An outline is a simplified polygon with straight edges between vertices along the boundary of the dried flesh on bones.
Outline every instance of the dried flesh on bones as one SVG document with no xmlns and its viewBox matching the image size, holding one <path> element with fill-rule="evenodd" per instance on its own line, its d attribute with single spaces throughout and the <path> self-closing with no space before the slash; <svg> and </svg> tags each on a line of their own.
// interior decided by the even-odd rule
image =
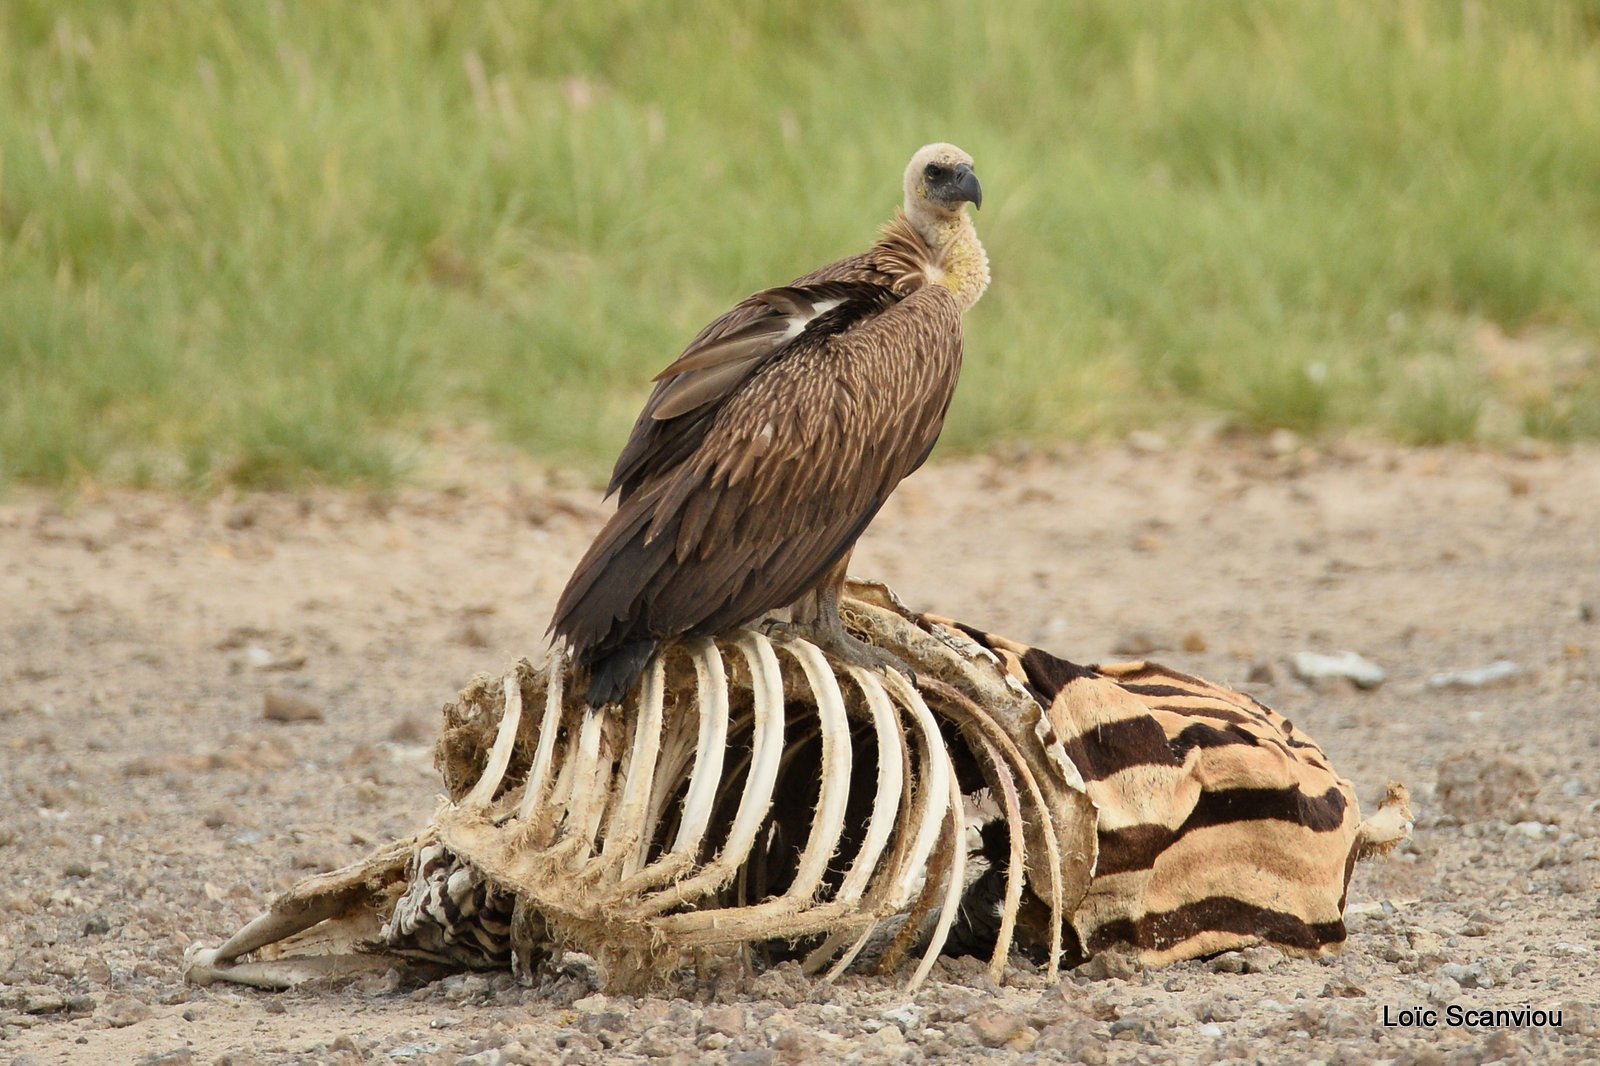
<svg viewBox="0 0 1600 1066">
<path fill-rule="evenodd" d="M 512 968 L 523 976 L 569 949 L 593 956 L 611 988 L 641 987 L 719 960 L 800 961 L 808 972 L 831 975 L 868 965 L 889 973 L 916 952 L 907 984 L 920 985 L 943 949 L 986 954 L 998 980 L 1015 945 L 1053 969 L 1122 939 L 1156 962 L 1274 937 L 1285 916 L 1265 914 L 1260 935 L 1183 929 L 1164 908 L 1177 893 L 1181 914 L 1202 914 L 1163 871 L 1163 855 L 1184 856 L 1183 779 L 1201 777 L 1215 740 L 1165 746 L 1156 788 L 1128 753 L 1096 749 L 1106 724 L 1149 719 L 1156 738 L 1193 737 L 1205 720 L 1254 715 L 1264 775 L 1309 772 L 1294 788 L 1328 785 L 1338 820 L 1299 828 L 1324 834 L 1302 866 L 1301 923 L 1328 934 L 1297 948 L 1338 946 L 1348 856 L 1393 844 L 1406 830 L 1403 793 L 1370 823 L 1360 823 L 1353 790 L 1321 762 L 1306 769 L 1305 749 L 1322 754 L 1255 701 L 1210 686 L 1175 708 L 1138 705 L 1140 685 L 1056 659 L 955 624 L 907 613 L 883 586 L 854 583 L 844 612 L 851 629 L 908 662 L 916 679 L 836 664 L 803 640 L 776 643 L 754 631 L 672 644 L 656 657 L 622 711 L 591 712 L 569 692 L 569 665 L 560 654 L 475 684 L 447 709 L 436 756 L 449 795 L 428 829 L 345 870 L 302 882 L 218 949 L 191 948 L 185 974 L 281 988 L 338 968 L 327 952 L 361 950 L 429 960 L 456 968 Z M 1145 867 L 1130 868 L 1127 840 L 1146 848 L 1160 823 L 1169 837 Z M 1103 892 L 1094 875 L 1102 846 L 1115 862 Z M 351 967 L 372 965 L 372 955 L 345 955 Z M 1108 760 L 1133 773 L 1102 774 Z"/>
</svg>

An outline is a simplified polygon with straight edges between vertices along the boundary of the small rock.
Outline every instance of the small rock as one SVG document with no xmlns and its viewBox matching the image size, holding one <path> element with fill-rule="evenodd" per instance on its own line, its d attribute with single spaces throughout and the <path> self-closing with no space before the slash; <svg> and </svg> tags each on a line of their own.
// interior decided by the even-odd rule
<svg viewBox="0 0 1600 1066">
<path fill-rule="evenodd" d="M 728 1066 L 771 1066 L 777 1056 L 772 1050 L 765 1048 L 755 1048 L 731 1054 L 727 1060 Z"/>
<path fill-rule="evenodd" d="M 99 1015 L 106 1024 L 114 1028 L 124 1028 L 142 1022 L 151 1016 L 152 1010 L 150 1006 L 128 996 L 120 996 L 107 1001 Z"/>
<path fill-rule="evenodd" d="M 907 1004 L 886 1010 L 879 1016 L 892 1023 L 903 1033 L 908 1033 L 921 1026 L 923 1022 L 924 1013 L 923 1009 L 912 1004 Z"/>
<path fill-rule="evenodd" d="M 324 715 L 321 709 L 299 696 L 277 690 L 270 690 L 264 695 L 263 716 L 266 720 L 285 723 L 320 722 L 324 720 Z"/>
<path fill-rule="evenodd" d="M 1247 682 L 1262 684 L 1270 684 L 1275 682 L 1276 676 L 1275 671 L 1271 663 L 1263 660 L 1255 662 L 1250 666 L 1247 676 Z"/>
<path fill-rule="evenodd" d="M 1560 831 L 1557 826 L 1545 824 L 1536 820 L 1526 820 L 1512 824 L 1507 836 L 1517 836 L 1540 843 Z"/>
<path fill-rule="evenodd" d="M 711 1006 L 705 1009 L 699 1023 L 699 1032 L 715 1032 L 732 1037 L 743 1033 L 747 1025 L 746 1015 L 742 1006 L 732 1004 Z"/>
<path fill-rule="evenodd" d="M 1113 1040 L 1127 1040 L 1150 1044 L 1159 1042 L 1148 1024 L 1144 1019 L 1136 1017 L 1125 1017 L 1113 1023 L 1110 1027 L 1110 1032 Z"/>
<path fill-rule="evenodd" d="M 1306 684 L 1314 686 L 1327 680 L 1346 679 L 1363 689 L 1375 689 L 1386 680 L 1386 672 L 1378 665 L 1352 651 L 1344 651 L 1336 654 L 1326 654 L 1311 652 L 1298 652 L 1292 657 L 1291 666 L 1296 676 Z"/>
<path fill-rule="evenodd" d="M 773 1041 L 771 1046 L 777 1057 L 778 1061 L 792 1066 L 819 1061 L 821 1057 L 822 1041 L 816 1034 L 799 1027 L 791 1027 L 783 1032 Z M 891 1025 L 879 1032 L 892 1032 L 903 1041 L 899 1029 Z"/>
<path fill-rule="evenodd" d="M 1203 1037 L 1211 1039 L 1219 1038 L 1224 1035 L 1224 1031 L 1222 1027 L 1212 1022 L 1204 1023 L 1197 1027 L 1196 1033 Z"/>
<path fill-rule="evenodd" d="M 1094 981 L 1112 979 L 1127 980 L 1142 969 L 1137 958 L 1127 953 L 1113 950 L 1101 952 L 1073 970 L 1073 974 Z"/>
<path fill-rule="evenodd" d="M 611 1010 L 609 1011 L 585 1013 L 578 1021 L 578 1026 L 582 1031 L 597 1035 L 603 1033 L 619 1033 L 627 1030 L 627 1017 L 621 1011 Z"/>
<path fill-rule="evenodd" d="M 456 1061 L 455 1066 L 505 1066 L 510 1061 L 504 1048 L 491 1048 L 463 1057 Z"/>
<path fill-rule="evenodd" d="M 429 1024 L 429 1028 L 437 1030 L 451 1028 L 460 1024 L 462 1020 L 461 1016 L 448 1015 L 444 1015 L 433 1018 Z"/>
<path fill-rule="evenodd" d="M 1242 952 L 1236 951 L 1231 951 L 1222 954 L 1211 960 L 1209 968 L 1216 973 L 1242 974 L 1246 972 L 1246 963 Z"/>
<path fill-rule="evenodd" d="M 672 1055 L 678 1048 L 673 1036 L 672 1028 L 667 1025 L 656 1025 L 648 1029 L 644 1034 L 630 1049 L 636 1053 L 651 1058 L 664 1058 Z"/>
<path fill-rule="evenodd" d="M 84 930 L 84 935 L 103 935 L 110 932 L 110 924 L 108 918 L 103 914 L 97 913 L 92 915 L 85 921 Z"/>
<path fill-rule="evenodd" d="M 1219 996 L 1204 1002 L 1195 1009 L 1195 1015 L 1201 1022 L 1226 1022 L 1239 1020 L 1243 1013 L 1240 1003 L 1235 999 Z"/>
<path fill-rule="evenodd" d="M 68 1005 L 65 997 L 44 986 L 35 986 L 23 991 L 18 1004 L 24 1013 L 31 1015 L 55 1014 L 67 1010 Z"/>
<path fill-rule="evenodd" d="M 1258 945 L 1247 949 L 1241 953 L 1245 973 L 1264 973 L 1270 971 L 1286 960 L 1284 951 L 1270 945 Z"/>
<path fill-rule="evenodd" d="M 1003 1010 L 986 1010 L 967 1019 L 979 1043 L 986 1047 L 995 1048 L 1010 1045 L 1026 1034 L 1031 1038 L 1036 1038 L 1036 1033 L 1022 1016 Z M 1032 1039 L 1027 1041 L 1031 1045 Z"/>
<path fill-rule="evenodd" d="M 140 1060 L 140 1066 L 189 1066 L 193 1061 L 193 1055 L 188 1047 L 174 1049 L 166 1052 L 151 1054 Z"/>
<path fill-rule="evenodd" d="M 1434 689 L 1473 689 L 1487 687 L 1517 679 L 1524 673 L 1522 668 L 1510 660 L 1498 660 L 1485 666 L 1467 670 L 1435 673 L 1427 679 L 1427 687 Z"/>
<path fill-rule="evenodd" d="M 1482 961 L 1478 961 L 1468 965 L 1449 963 L 1443 965 L 1438 969 L 1441 975 L 1454 981 L 1464 989 L 1492 988 L 1495 982 Z"/>
<path fill-rule="evenodd" d="M 1183 651 L 1193 653 L 1199 653 L 1207 651 L 1209 646 L 1206 637 L 1198 631 L 1189 631 L 1182 639 L 1181 646 Z"/>
</svg>

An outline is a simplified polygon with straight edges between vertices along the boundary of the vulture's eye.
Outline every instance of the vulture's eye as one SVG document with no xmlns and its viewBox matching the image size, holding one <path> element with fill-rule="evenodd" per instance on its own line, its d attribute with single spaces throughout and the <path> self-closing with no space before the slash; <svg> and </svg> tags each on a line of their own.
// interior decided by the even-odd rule
<svg viewBox="0 0 1600 1066">
<path fill-rule="evenodd" d="M 945 168 L 937 164 L 929 164 L 925 170 L 925 177 L 931 180 L 938 180 L 942 179 L 946 176 L 947 172 Z"/>
</svg>

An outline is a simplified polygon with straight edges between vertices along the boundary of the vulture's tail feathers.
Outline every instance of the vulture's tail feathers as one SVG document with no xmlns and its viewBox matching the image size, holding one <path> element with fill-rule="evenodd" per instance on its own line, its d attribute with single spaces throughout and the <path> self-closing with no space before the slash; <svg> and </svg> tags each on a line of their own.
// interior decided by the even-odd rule
<svg viewBox="0 0 1600 1066">
<path fill-rule="evenodd" d="M 589 663 L 590 673 L 587 701 L 592 709 L 623 700 L 638 682 L 648 662 L 658 646 L 657 640 L 646 637 L 628 640 L 615 647 L 599 651 Z"/>
</svg>

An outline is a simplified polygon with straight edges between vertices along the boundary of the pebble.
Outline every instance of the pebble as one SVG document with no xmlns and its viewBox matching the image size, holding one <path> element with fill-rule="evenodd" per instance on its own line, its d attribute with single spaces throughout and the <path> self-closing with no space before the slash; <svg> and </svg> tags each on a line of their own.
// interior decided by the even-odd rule
<svg viewBox="0 0 1600 1066">
<path fill-rule="evenodd" d="M 321 709 L 299 696 L 278 690 L 270 690 L 264 695 L 263 706 L 263 716 L 266 720 L 285 723 L 320 722 L 324 720 L 324 715 Z"/>
<path fill-rule="evenodd" d="M 1454 981 L 1464 989 L 1492 988 L 1495 984 L 1493 977 L 1488 973 L 1486 965 L 1481 960 L 1468 965 L 1449 963 L 1442 965 L 1439 970 L 1440 974 Z"/>
<path fill-rule="evenodd" d="M 1296 676 L 1306 684 L 1314 686 L 1327 680 L 1346 679 L 1362 689 L 1373 689 L 1379 687 L 1386 679 L 1386 672 L 1380 666 L 1352 651 L 1344 651 L 1334 654 L 1329 654 L 1303 651 L 1295 653 L 1291 661 L 1291 666 Z"/>
<path fill-rule="evenodd" d="M 184 1047 L 149 1055 L 140 1060 L 140 1066 L 187 1066 L 194 1061 L 191 1049 Z"/>
<path fill-rule="evenodd" d="M 925 1012 L 921 1008 L 911 1004 L 906 1004 L 882 1012 L 881 1017 L 885 1020 L 892 1023 L 903 1033 L 908 1033 L 922 1025 Z"/>
<path fill-rule="evenodd" d="M 730 1037 L 740 1035 L 745 1031 L 747 1024 L 744 1008 L 738 1005 L 728 1004 L 713 1006 L 706 1008 L 700 1020 L 699 1028 L 702 1033 L 709 1032 L 719 1033 Z"/>
<path fill-rule="evenodd" d="M 985 1047 L 994 1048 L 1013 1045 L 1014 1041 L 1025 1040 L 1030 1046 L 1037 1034 L 1024 1018 L 1005 1010 L 986 1010 L 967 1019 L 977 1040 Z"/>
<path fill-rule="evenodd" d="M 1519 665 L 1509 660 L 1498 660 L 1485 666 L 1467 670 L 1435 673 L 1426 680 L 1427 687 L 1433 689 L 1473 689 L 1486 687 L 1517 679 L 1525 672 Z"/>
<path fill-rule="evenodd" d="M 415 1042 L 398 1046 L 387 1051 L 387 1057 L 396 1061 L 406 1061 L 424 1056 L 430 1056 L 436 1054 L 444 1049 L 444 1045 L 433 1042 Z"/>
<path fill-rule="evenodd" d="M 110 923 L 106 915 L 98 913 L 90 916 L 84 923 L 84 935 L 103 935 L 110 932 Z"/>
<path fill-rule="evenodd" d="M 119 996 L 106 1002 L 98 1016 L 111 1028 L 123 1028 L 137 1024 L 152 1016 L 152 1007 L 128 996 Z"/>
<path fill-rule="evenodd" d="M 1559 827 L 1534 820 L 1519 821 L 1510 827 L 1508 835 L 1516 835 L 1532 841 L 1541 842 L 1554 835 L 1559 831 Z"/>
<path fill-rule="evenodd" d="M 65 997 L 46 987 L 39 986 L 25 989 L 16 1004 L 25 1014 L 38 1015 L 59 1013 L 66 1010 L 68 1006 Z"/>
<path fill-rule="evenodd" d="M 728 1066 L 771 1066 L 777 1056 L 772 1050 L 765 1048 L 756 1048 L 735 1053 L 729 1056 L 727 1060 Z"/>
</svg>

